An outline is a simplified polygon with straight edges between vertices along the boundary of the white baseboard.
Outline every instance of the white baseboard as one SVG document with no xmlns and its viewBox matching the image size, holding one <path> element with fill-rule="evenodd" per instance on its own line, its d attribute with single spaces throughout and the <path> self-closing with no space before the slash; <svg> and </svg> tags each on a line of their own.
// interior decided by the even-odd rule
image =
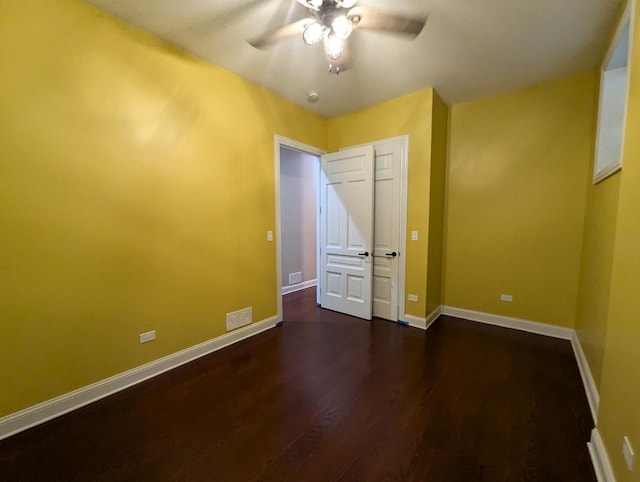
<svg viewBox="0 0 640 482">
<path fill-rule="evenodd" d="M 170 355 L 60 396 L 4 417 L 0 418 L 0 440 L 40 424 L 108 396 L 208 354 L 272 328 L 276 325 L 279 319 L 275 316 L 270 318 L 247 326 Z"/>
<path fill-rule="evenodd" d="M 413 327 L 425 330 L 435 321 L 442 312 L 442 308 L 438 307 L 425 318 L 413 316 L 413 315 L 404 314 L 402 322 L 407 325 Z"/>
<path fill-rule="evenodd" d="M 605 446 L 597 428 L 593 428 L 591 435 L 591 440 L 587 444 L 596 476 L 598 482 L 615 482 L 616 480 Z"/>
<path fill-rule="evenodd" d="M 599 393 L 584 352 L 577 333 L 574 331 L 571 342 L 585 390 L 592 415 L 594 423 L 596 425 L 599 406 Z"/>
<path fill-rule="evenodd" d="M 428 329 L 436 320 L 442 313 L 442 306 L 439 306 L 434 310 L 427 316 L 425 325 L 425 329 Z"/>
<path fill-rule="evenodd" d="M 419 328 L 426 331 L 426 319 L 421 317 L 417 317 L 412 315 L 405 314 L 402 321 L 399 323 L 405 324 L 412 327 Z"/>
<path fill-rule="evenodd" d="M 532 321 L 504 316 L 446 306 L 442 307 L 442 314 L 446 315 L 484 323 L 548 336 L 561 339 L 572 340 L 574 332 L 574 329 Z"/>
<path fill-rule="evenodd" d="M 317 286 L 317 278 L 312 280 L 308 280 L 301 283 L 297 283 L 293 285 L 283 286 L 281 289 L 282 295 L 298 291 L 312 287 Z"/>
</svg>

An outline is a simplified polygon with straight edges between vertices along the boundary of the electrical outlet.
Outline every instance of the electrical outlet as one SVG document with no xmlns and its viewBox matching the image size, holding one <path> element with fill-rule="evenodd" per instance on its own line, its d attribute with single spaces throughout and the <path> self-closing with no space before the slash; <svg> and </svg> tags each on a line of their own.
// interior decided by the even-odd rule
<svg viewBox="0 0 640 482">
<path fill-rule="evenodd" d="M 513 296 L 508 294 L 501 294 L 500 296 L 500 300 L 506 302 L 512 302 L 513 300 Z"/>
<path fill-rule="evenodd" d="M 156 331 L 154 330 L 149 332 L 143 333 L 139 335 L 139 341 L 142 345 L 142 343 L 146 343 L 152 341 L 156 339 Z"/>
<path fill-rule="evenodd" d="M 273 232 L 271 231 L 267 231 L 267 241 L 271 242 L 272 240 L 273 242 Z"/>
<path fill-rule="evenodd" d="M 629 439 L 626 435 L 623 439 L 623 453 L 627 466 L 630 471 L 633 470 L 634 458 L 634 452 Z"/>
<path fill-rule="evenodd" d="M 418 300 L 418 295 L 413 294 L 409 294 L 408 297 L 408 301 L 415 302 L 419 301 Z"/>
</svg>

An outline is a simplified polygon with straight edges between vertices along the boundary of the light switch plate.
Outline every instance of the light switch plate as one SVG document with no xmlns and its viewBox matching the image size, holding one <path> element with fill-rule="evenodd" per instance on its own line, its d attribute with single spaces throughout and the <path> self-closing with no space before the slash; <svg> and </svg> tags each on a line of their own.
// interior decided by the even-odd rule
<svg viewBox="0 0 640 482">
<path fill-rule="evenodd" d="M 413 241 L 417 241 L 418 239 L 418 231 L 411 231 L 411 240 Z"/>
</svg>

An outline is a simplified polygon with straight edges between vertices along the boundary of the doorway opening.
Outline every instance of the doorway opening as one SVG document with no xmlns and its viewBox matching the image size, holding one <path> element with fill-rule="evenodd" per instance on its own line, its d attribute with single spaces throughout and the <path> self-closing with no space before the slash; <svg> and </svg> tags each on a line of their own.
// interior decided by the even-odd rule
<svg viewBox="0 0 640 482">
<path fill-rule="evenodd" d="M 337 283 L 337 270 L 327 270 L 327 256 L 322 256 L 322 235 L 320 223 L 323 215 L 330 211 L 329 207 L 321 214 L 321 186 L 326 173 L 322 173 L 321 160 L 338 154 L 324 156 L 324 150 L 275 135 L 276 232 L 276 263 L 278 284 L 277 297 L 278 319 L 282 320 L 282 295 L 317 285 L 316 304 L 321 305 L 321 285 L 325 282 L 325 289 L 334 287 Z M 365 144 L 373 148 L 375 155 L 375 201 L 374 205 L 375 231 L 374 241 L 371 246 L 369 260 L 373 265 L 370 298 L 374 317 L 397 321 L 405 319 L 404 307 L 406 257 L 404 251 L 406 244 L 406 228 L 408 161 L 408 135 Z M 340 151 L 363 147 L 362 145 L 345 148 Z M 357 288 L 352 276 L 348 280 Z M 334 286 L 327 284 L 330 279 L 334 282 Z"/>
<path fill-rule="evenodd" d="M 277 276 L 278 283 L 277 298 L 277 318 L 282 321 L 282 295 L 315 286 L 318 278 L 318 256 L 317 239 L 319 227 L 318 211 L 319 207 L 318 186 L 320 163 L 320 157 L 326 151 L 276 135 L 275 144 L 276 222 Z"/>
<path fill-rule="evenodd" d="M 285 294 L 312 287 L 317 285 L 317 242 L 318 182 L 319 160 L 318 156 L 301 151 L 281 146 L 280 153 L 280 175 L 281 251 L 281 294 Z"/>
</svg>

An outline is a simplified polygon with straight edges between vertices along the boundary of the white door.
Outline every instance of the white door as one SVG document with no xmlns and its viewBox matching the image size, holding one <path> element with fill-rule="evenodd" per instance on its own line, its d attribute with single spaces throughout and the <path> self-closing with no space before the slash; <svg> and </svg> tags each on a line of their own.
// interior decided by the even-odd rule
<svg viewBox="0 0 640 482">
<path fill-rule="evenodd" d="M 370 320 L 372 316 L 372 270 L 374 199 L 374 146 L 364 146 L 322 156 L 321 161 L 320 199 L 321 211 L 321 261 L 320 265 L 321 307 Z"/>
<path fill-rule="evenodd" d="M 373 261 L 374 270 L 373 275 L 373 316 L 394 321 L 398 321 L 398 301 L 400 222 L 400 185 L 401 177 L 402 141 L 394 141 L 374 145 L 375 149 L 375 217 Z"/>
</svg>

